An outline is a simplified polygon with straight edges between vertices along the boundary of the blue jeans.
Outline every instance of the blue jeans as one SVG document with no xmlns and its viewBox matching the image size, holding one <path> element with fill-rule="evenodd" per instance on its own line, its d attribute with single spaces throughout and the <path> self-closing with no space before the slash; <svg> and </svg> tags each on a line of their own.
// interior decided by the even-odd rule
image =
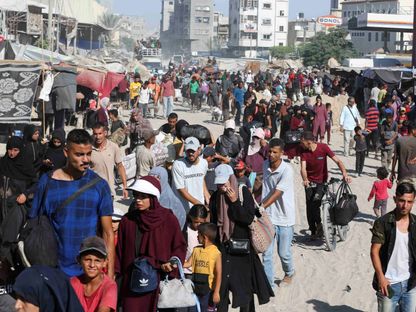
<svg viewBox="0 0 416 312">
<path fill-rule="evenodd" d="M 280 258 L 283 270 L 286 276 L 292 276 L 294 273 L 293 256 L 292 258 L 291 244 L 293 239 L 294 231 L 294 226 L 279 226 L 275 225 L 275 229 L 276 233 L 275 240 L 277 244 L 277 248 L 278 254 Z M 273 289 L 274 283 L 274 264 L 273 260 L 274 240 L 269 248 L 263 255 L 263 262 L 266 275 L 271 286 Z"/>
<path fill-rule="evenodd" d="M 163 97 L 164 113 L 164 117 L 167 118 L 168 118 L 169 114 L 171 114 L 173 111 L 173 96 L 168 96 L 170 97 Z"/>
<path fill-rule="evenodd" d="M 408 280 L 405 281 L 398 283 L 392 284 L 391 287 L 393 290 L 394 294 L 391 299 L 387 297 L 382 295 L 381 292 L 377 292 L 378 310 L 380 312 L 395 312 L 398 304 L 401 312 L 412 312 L 416 311 L 416 287 L 412 289 L 408 290 L 407 288 L 408 284 Z"/>
</svg>

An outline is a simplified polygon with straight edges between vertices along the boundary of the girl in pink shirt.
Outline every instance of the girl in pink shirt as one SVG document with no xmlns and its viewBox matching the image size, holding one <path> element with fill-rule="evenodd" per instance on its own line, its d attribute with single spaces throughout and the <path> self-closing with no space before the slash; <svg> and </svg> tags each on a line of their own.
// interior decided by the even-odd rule
<svg viewBox="0 0 416 312">
<path fill-rule="evenodd" d="M 387 206 L 387 201 L 389 196 L 387 188 L 392 189 L 392 183 L 388 178 L 387 180 L 388 175 L 388 171 L 385 167 L 381 167 L 376 170 L 378 180 L 373 183 L 373 186 L 368 198 L 368 202 L 375 196 L 374 206 L 373 208 L 377 218 L 386 214 Z"/>
</svg>

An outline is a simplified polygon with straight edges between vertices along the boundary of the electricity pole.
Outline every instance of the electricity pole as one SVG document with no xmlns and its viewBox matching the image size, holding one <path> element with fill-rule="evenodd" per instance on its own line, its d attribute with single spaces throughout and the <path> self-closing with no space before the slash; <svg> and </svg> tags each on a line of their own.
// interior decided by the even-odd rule
<svg viewBox="0 0 416 312">
<path fill-rule="evenodd" d="M 48 42 L 48 46 L 50 51 L 53 51 L 53 34 L 52 27 L 53 11 L 53 7 L 52 9 L 53 4 L 53 0 L 49 0 L 48 13 L 48 36 L 47 34 Z"/>
</svg>

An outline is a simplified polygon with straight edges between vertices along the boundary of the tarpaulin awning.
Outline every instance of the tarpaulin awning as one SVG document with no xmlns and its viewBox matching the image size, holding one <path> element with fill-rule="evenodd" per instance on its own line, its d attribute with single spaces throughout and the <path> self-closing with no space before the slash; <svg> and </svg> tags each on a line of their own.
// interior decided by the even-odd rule
<svg viewBox="0 0 416 312">
<path fill-rule="evenodd" d="M 370 79 L 374 79 L 378 78 L 384 82 L 390 84 L 394 84 L 398 83 L 403 80 L 411 80 L 412 78 L 412 70 L 407 68 L 400 67 L 400 68 L 370 68 L 363 71 L 363 76 Z"/>
<path fill-rule="evenodd" d="M 124 79 L 125 75 L 111 72 L 102 72 L 90 70 L 83 70 L 77 77 L 77 84 L 91 89 L 98 92 L 102 94 L 101 97 L 109 97 L 112 90 Z"/>
<path fill-rule="evenodd" d="M 73 57 L 68 56 L 46 50 L 35 46 L 29 45 L 23 45 L 14 43 L 10 43 L 10 46 L 14 52 L 15 56 L 15 60 L 24 61 L 33 61 L 50 62 L 54 64 L 58 64 L 62 62 L 73 62 Z"/>
</svg>

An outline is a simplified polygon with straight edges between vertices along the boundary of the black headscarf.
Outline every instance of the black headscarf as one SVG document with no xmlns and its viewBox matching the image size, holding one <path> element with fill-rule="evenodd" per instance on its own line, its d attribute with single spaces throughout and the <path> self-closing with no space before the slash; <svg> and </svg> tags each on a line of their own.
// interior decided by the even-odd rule
<svg viewBox="0 0 416 312">
<path fill-rule="evenodd" d="M 35 125 L 31 124 L 26 124 L 23 131 L 23 137 L 25 144 L 29 142 L 33 142 L 32 136 L 38 129 Z"/>
<path fill-rule="evenodd" d="M 69 279 L 60 270 L 46 266 L 35 265 L 24 270 L 17 278 L 13 288 L 14 293 L 23 300 L 38 307 L 41 312 L 75 312 L 84 311 L 74 291 L 71 286 Z"/>
<path fill-rule="evenodd" d="M 62 128 L 54 131 L 53 131 L 51 140 L 45 154 L 44 159 L 48 159 L 52 162 L 53 166 L 47 170 L 44 169 L 46 168 L 41 168 L 45 171 L 49 171 L 48 170 L 53 169 L 58 169 L 64 167 L 66 164 L 66 158 L 63 150 L 65 146 L 65 132 Z M 61 145 L 57 148 L 53 143 L 54 138 L 55 139 L 59 139 L 61 141 Z"/>
<path fill-rule="evenodd" d="M 20 151 L 18 155 L 13 159 L 9 157 L 7 151 L 5 155 L 0 159 L 0 175 L 19 180 L 33 180 L 36 176 L 35 170 L 32 162 L 25 156 L 24 149 L 24 144 L 23 140 L 19 137 L 13 136 L 8 141 L 6 147 L 7 150 L 14 148 L 18 148 Z"/>
</svg>

